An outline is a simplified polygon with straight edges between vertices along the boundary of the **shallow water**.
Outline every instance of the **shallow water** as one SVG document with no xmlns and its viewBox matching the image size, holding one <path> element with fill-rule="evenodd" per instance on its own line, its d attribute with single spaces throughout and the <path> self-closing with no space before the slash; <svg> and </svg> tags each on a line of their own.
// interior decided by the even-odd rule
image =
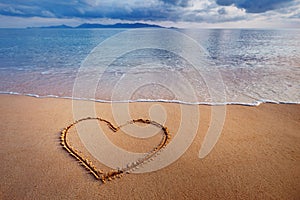
<svg viewBox="0 0 300 200">
<path fill-rule="evenodd" d="M 126 29 L 0 29 L 0 93 L 29 94 L 36 96 L 68 97 L 84 98 L 101 101 L 168 101 L 198 104 L 233 104 L 231 103 L 254 105 L 260 102 L 293 103 L 300 103 L 300 30 L 235 30 L 215 29 L 194 30 L 188 29 L 178 31 L 183 34 L 183 38 L 173 37 L 171 30 L 164 34 L 159 31 L 148 34 L 142 31 L 132 32 L 129 38 L 122 38 L 122 34 L 126 33 Z M 125 48 L 126 42 L 132 40 L 141 45 L 133 51 L 125 52 L 116 58 L 107 66 L 96 65 L 92 68 L 103 68 L 100 73 L 93 71 L 83 74 L 87 84 L 92 79 L 98 80 L 91 97 L 88 84 L 81 92 L 74 93 L 74 83 L 79 71 L 87 64 L 87 57 L 101 42 L 110 41 L 111 37 L 115 37 L 113 45 L 106 49 L 107 55 L 113 55 L 115 49 Z M 198 68 L 192 65 L 187 58 L 190 54 L 205 64 Z M 159 43 L 162 48 L 147 48 L 143 41 Z M 192 48 L 192 40 L 202 48 L 201 52 Z M 179 52 L 183 51 L 182 56 L 168 50 L 169 46 Z M 109 60 L 108 56 L 101 56 L 101 60 Z"/>
</svg>

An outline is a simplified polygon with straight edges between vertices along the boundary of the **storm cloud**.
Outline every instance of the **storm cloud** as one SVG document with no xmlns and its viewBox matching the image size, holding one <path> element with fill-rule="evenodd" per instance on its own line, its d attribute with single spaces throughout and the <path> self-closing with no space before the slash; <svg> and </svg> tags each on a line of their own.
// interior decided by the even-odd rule
<svg viewBox="0 0 300 200">
<path fill-rule="evenodd" d="M 283 6 L 288 6 L 287 2 L 288 3 L 294 1 L 292 0 L 216 0 L 216 3 L 219 5 L 224 6 L 228 6 L 233 5 L 239 8 L 242 8 L 246 10 L 246 12 L 253 13 L 260 13 L 265 12 L 271 10 L 277 9 Z"/>
<path fill-rule="evenodd" d="M 283 8 L 287 8 L 297 5 L 299 8 L 300 0 L 212 0 L 150 0 L 146 1 L 140 0 L 129 0 L 125 1 L 113 0 L 62 0 L 58 1 L 42 0 L 1 0 L 0 5 L 0 17 L 7 17 L 30 18 L 34 17 L 54 19 L 80 19 L 84 20 L 95 19 L 107 19 L 133 21 L 146 21 L 161 22 L 165 21 L 176 22 L 193 22 L 216 23 L 232 21 L 249 20 L 252 16 L 246 13 L 258 13 L 263 14 L 270 11 L 275 11 L 279 9 L 284 13 Z M 299 17 L 299 12 L 295 11 L 290 15 L 294 18 Z"/>
</svg>

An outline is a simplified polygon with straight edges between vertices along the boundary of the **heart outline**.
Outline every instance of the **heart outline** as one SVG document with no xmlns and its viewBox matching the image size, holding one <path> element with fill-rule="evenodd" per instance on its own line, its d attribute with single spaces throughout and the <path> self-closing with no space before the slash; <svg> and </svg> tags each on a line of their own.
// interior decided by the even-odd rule
<svg viewBox="0 0 300 200">
<path fill-rule="evenodd" d="M 167 127 L 155 121 L 141 118 L 137 119 L 133 119 L 121 125 L 116 127 L 109 121 L 99 117 L 86 117 L 75 121 L 60 132 L 60 143 L 65 150 L 72 156 L 81 163 L 81 165 L 87 169 L 96 179 L 101 181 L 102 183 L 106 183 L 106 180 L 111 180 L 117 178 L 121 178 L 125 173 L 127 174 L 131 172 L 139 166 L 150 160 L 152 158 L 168 144 L 171 137 Z M 127 167 L 120 169 L 113 169 L 108 172 L 105 172 L 96 168 L 93 163 L 83 156 L 73 147 L 67 142 L 67 137 L 69 129 L 70 129 L 78 123 L 87 120 L 97 120 L 104 123 L 114 132 L 119 131 L 122 127 L 130 124 L 139 123 L 150 124 L 162 129 L 163 133 L 164 133 L 163 138 L 160 143 L 156 146 L 142 158 L 139 158 L 138 160 L 127 165 Z"/>
</svg>

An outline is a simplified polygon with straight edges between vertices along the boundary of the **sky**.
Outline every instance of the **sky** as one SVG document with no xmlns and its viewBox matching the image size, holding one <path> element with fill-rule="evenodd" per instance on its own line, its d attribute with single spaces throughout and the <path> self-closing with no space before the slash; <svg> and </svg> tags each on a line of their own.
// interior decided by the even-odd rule
<svg viewBox="0 0 300 200">
<path fill-rule="evenodd" d="M 174 26 L 180 28 L 300 28 L 300 0 L 0 0 L 0 28 L 16 28 L 32 26 L 43 26 L 64 24 L 74 26 L 84 23 L 100 23 L 105 24 L 142 22 L 143 23 L 156 24 L 168 27 Z"/>
</svg>

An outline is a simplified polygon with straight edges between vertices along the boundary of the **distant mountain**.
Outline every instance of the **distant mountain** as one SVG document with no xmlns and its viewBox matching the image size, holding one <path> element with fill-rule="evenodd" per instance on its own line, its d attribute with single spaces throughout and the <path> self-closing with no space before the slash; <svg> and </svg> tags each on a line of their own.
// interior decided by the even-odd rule
<svg viewBox="0 0 300 200">
<path fill-rule="evenodd" d="M 110 25 L 96 24 L 92 24 L 86 23 L 78 26 L 75 28 L 164 28 L 158 25 L 149 24 L 141 23 L 132 23 L 134 24 L 126 23 L 119 23 Z"/>
<path fill-rule="evenodd" d="M 76 28 L 74 29 L 87 28 L 165 28 L 163 27 L 158 25 L 141 23 L 132 23 L 134 24 L 126 23 L 121 23 L 105 25 L 106 24 L 93 24 L 85 23 L 78 26 L 74 27 L 73 27 L 65 25 L 52 26 L 42 27 L 27 27 L 30 28 L 46 28 L 61 29 Z"/>
<path fill-rule="evenodd" d="M 63 25 L 54 26 L 50 26 L 36 27 L 27 27 L 30 28 L 43 28 L 41 29 L 46 28 L 52 29 L 50 28 L 57 29 L 61 29 L 72 28 L 74 27 L 68 26 L 63 24 Z"/>
</svg>

